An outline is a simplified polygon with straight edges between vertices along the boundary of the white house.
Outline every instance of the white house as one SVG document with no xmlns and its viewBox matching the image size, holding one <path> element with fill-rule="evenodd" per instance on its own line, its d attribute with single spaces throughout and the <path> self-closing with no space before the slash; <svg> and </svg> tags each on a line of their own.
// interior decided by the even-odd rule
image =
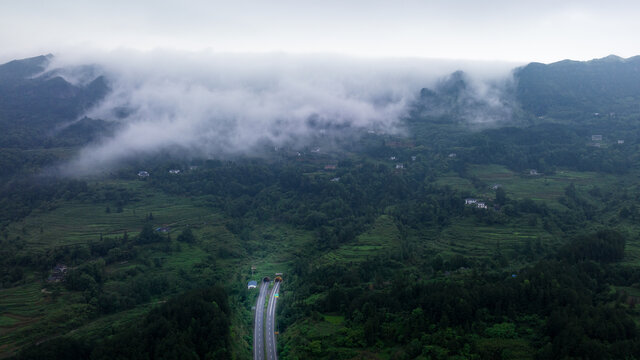
<svg viewBox="0 0 640 360">
<path fill-rule="evenodd" d="M 475 204 L 477 203 L 477 199 L 470 198 L 466 198 L 468 199 L 465 199 L 465 205 L 470 205 Z"/>
<path fill-rule="evenodd" d="M 257 282 L 254 280 L 248 282 L 248 289 L 253 289 L 257 287 Z"/>
<path fill-rule="evenodd" d="M 138 176 L 142 178 L 149 177 L 149 173 L 146 171 L 139 171 L 137 174 Z"/>
<path fill-rule="evenodd" d="M 173 169 L 169 170 L 169 173 L 172 174 L 179 174 L 180 172 L 180 170 L 178 169 Z"/>
</svg>

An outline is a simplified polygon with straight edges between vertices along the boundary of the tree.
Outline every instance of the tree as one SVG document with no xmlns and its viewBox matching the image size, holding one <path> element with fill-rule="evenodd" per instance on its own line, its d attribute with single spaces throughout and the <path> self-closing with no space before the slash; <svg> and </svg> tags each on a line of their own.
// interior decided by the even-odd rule
<svg viewBox="0 0 640 360">
<path fill-rule="evenodd" d="M 501 187 L 497 187 L 496 191 L 495 192 L 495 203 L 499 205 L 503 205 L 507 202 L 507 198 L 505 190 Z"/>
<path fill-rule="evenodd" d="M 151 225 L 152 224 L 146 223 L 143 227 L 140 233 L 137 238 L 137 242 L 141 244 L 146 244 L 151 243 L 158 242 L 162 240 L 162 238 L 159 234 L 155 232 Z"/>
<path fill-rule="evenodd" d="M 190 243 L 195 243 L 196 239 L 191 230 L 189 227 L 186 227 L 178 237 L 177 240 L 181 242 Z"/>
</svg>

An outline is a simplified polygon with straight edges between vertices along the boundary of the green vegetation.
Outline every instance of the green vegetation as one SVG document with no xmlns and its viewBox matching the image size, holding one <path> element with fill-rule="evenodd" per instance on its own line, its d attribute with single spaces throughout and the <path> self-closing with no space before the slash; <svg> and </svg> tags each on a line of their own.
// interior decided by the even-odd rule
<svg viewBox="0 0 640 360">
<path fill-rule="evenodd" d="M 187 358 L 250 359 L 253 312 L 257 291 L 247 289 L 247 281 L 284 272 L 278 308 L 279 353 L 281 359 L 570 359 L 574 358 L 640 359 L 640 245 L 638 168 L 637 122 L 633 111 L 599 119 L 575 111 L 567 118 L 564 106 L 581 107 L 571 95 L 569 105 L 552 102 L 540 108 L 547 118 L 538 118 L 536 103 L 526 103 L 509 127 L 469 128 L 458 114 L 465 102 L 454 102 L 464 87 L 464 75 L 456 74 L 440 89 L 426 90 L 406 121 L 409 138 L 366 133 L 323 154 L 290 147 L 272 151 L 264 158 L 241 157 L 229 160 L 146 157 L 125 162 L 116 172 L 80 179 L 35 176 L 44 168 L 72 155 L 78 148 L 57 138 L 32 140 L 37 144 L 24 143 L 8 132 L 0 140 L 0 152 L 7 155 L 0 190 L 0 356 L 27 359 Z M 44 115 L 36 109 L 30 123 L 15 124 L 12 131 L 23 131 L 43 125 Z M 428 104 L 457 104 L 453 111 L 435 116 L 426 110 Z M 590 136 L 596 131 L 605 137 L 596 147 Z M 73 130 L 90 135 L 97 127 L 93 126 Z M 150 172 L 148 179 L 137 178 L 139 168 Z M 336 169 L 323 169 L 326 163 L 336 164 Z M 183 169 L 179 174 L 170 174 L 167 169 Z M 611 140 L 626 137 L 623 145 Z"/>
<path fill-rule="evenodd" d="M 91 345 L 73 338 L 58 338 L 50 340 L 45 345 L 32 347 L 22 352 L 16 359 L 64 358 L 69 359 L 112 359 L 116 358 L 137 359 L 157 358 L 224 359 L 231 359 L 229 325 L 229 306 L 227 302 L 227 295 L 220 287 L 193 291 L 175 298 L 149 312 L 141 322 L 111 337 Z"/>
</svg>

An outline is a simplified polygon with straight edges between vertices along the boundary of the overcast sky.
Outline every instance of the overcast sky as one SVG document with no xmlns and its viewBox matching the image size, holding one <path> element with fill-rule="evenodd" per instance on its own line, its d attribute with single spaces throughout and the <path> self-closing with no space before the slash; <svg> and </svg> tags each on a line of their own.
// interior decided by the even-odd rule
<svg viewBox="0 0 640 360">
<path fill-rule="evenodd" d="M 293 0 L 225 1 L 129 0 L 92 1 L 86 0 L 0 0 L 0 60 L 46 53 L 57 53 L 75 48 L 109 50 L 117 48 L 235 52 L 336 53 L 367 57 L 421 57 L 430 58 L 551 62 L 567 58 L 583 60 L 615 54 L 625 57 L 640 54 L 640 2 L 615 0 L 601 1 L 444 0 L 440 1 L 416 0 L 394 1 L 366 0 L 333 0 L 315 1 Z"/>
</svg>

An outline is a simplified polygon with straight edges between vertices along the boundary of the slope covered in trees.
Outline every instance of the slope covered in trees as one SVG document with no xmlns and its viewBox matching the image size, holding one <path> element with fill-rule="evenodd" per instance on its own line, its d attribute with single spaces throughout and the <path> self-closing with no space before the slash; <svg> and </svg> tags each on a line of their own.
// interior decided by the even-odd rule
<svg viewBox="0 0 640 360">
<path fill-rule="evenodd" d="M 76 115 L 98 97 L 100 88 L 76 87 L 59 80 L 24 78 L 43 70 L 44 57 L 0 66 L 0 77 L 33 95 L 30 101 L 51 101 L 52 94 L 65 93 L 71 97 L 60 102 L 61 110 L 15 102 L 0 114 L 12 114 L 0 145 L 3 181 L 0 185 L 0 327 L 2 356 L 18 353 L 19 359 L 210 358 L 249 357 L 252 292 L 245 288 L 247 280 L 285 272 L 278 317 L 279 345 L 281 359 L 347 359 L 375 357 L 397 359 L 497 359 L 640 358 L 639 303 L 640 298 L 638 177 L 640 165 L 637 116 L 628 105 L 639 93 L 632 81 L 636 59 L 605 59 L 587 63 L 531 64 L 517 71 L 516 95 L 523 109 L 508 114 L 470 93 L 465 74 L 456 72 L 430 91 L 425 89 L 406 122 L 407 132 L 401 136 L 365 133 L 352 141 L 316 151 L 320 142 L 301 147 L 265 147 L 262 156 L 213 159 L 192 157 L 144 156 L 124 162 L 112 174 L 80 180 L 38 176 L 44 168 L 78 150 L 77 145 L 102 131 L 99 120 L 83 119 L 60 136 L 40 130 Z M 512 122 L 470 128 L 466 119 L 471 109 Z M 21 139 L 13 129 L 42 133 L 42 137 Z M 593 115 L 609 105 L 617 114 Z M 222 281 L 225 289 L 207 286 Z M 143 168 L 150 176 L 136 176 Z"/>
<path fill-rule="evenodd" d="M 16 359 L 34 359 L 91 359 L 95 360 L 112 359 L 231 359 L 230 346 L 230 311 L 226 293 L 222 288 L 215 287 L 191 291 L 173 299 L 153 310 L 137 324 L 97 343 L 88 343 L 71 338 L 58 338 L 30 348 L 22 352 Z"/>
</svg>

